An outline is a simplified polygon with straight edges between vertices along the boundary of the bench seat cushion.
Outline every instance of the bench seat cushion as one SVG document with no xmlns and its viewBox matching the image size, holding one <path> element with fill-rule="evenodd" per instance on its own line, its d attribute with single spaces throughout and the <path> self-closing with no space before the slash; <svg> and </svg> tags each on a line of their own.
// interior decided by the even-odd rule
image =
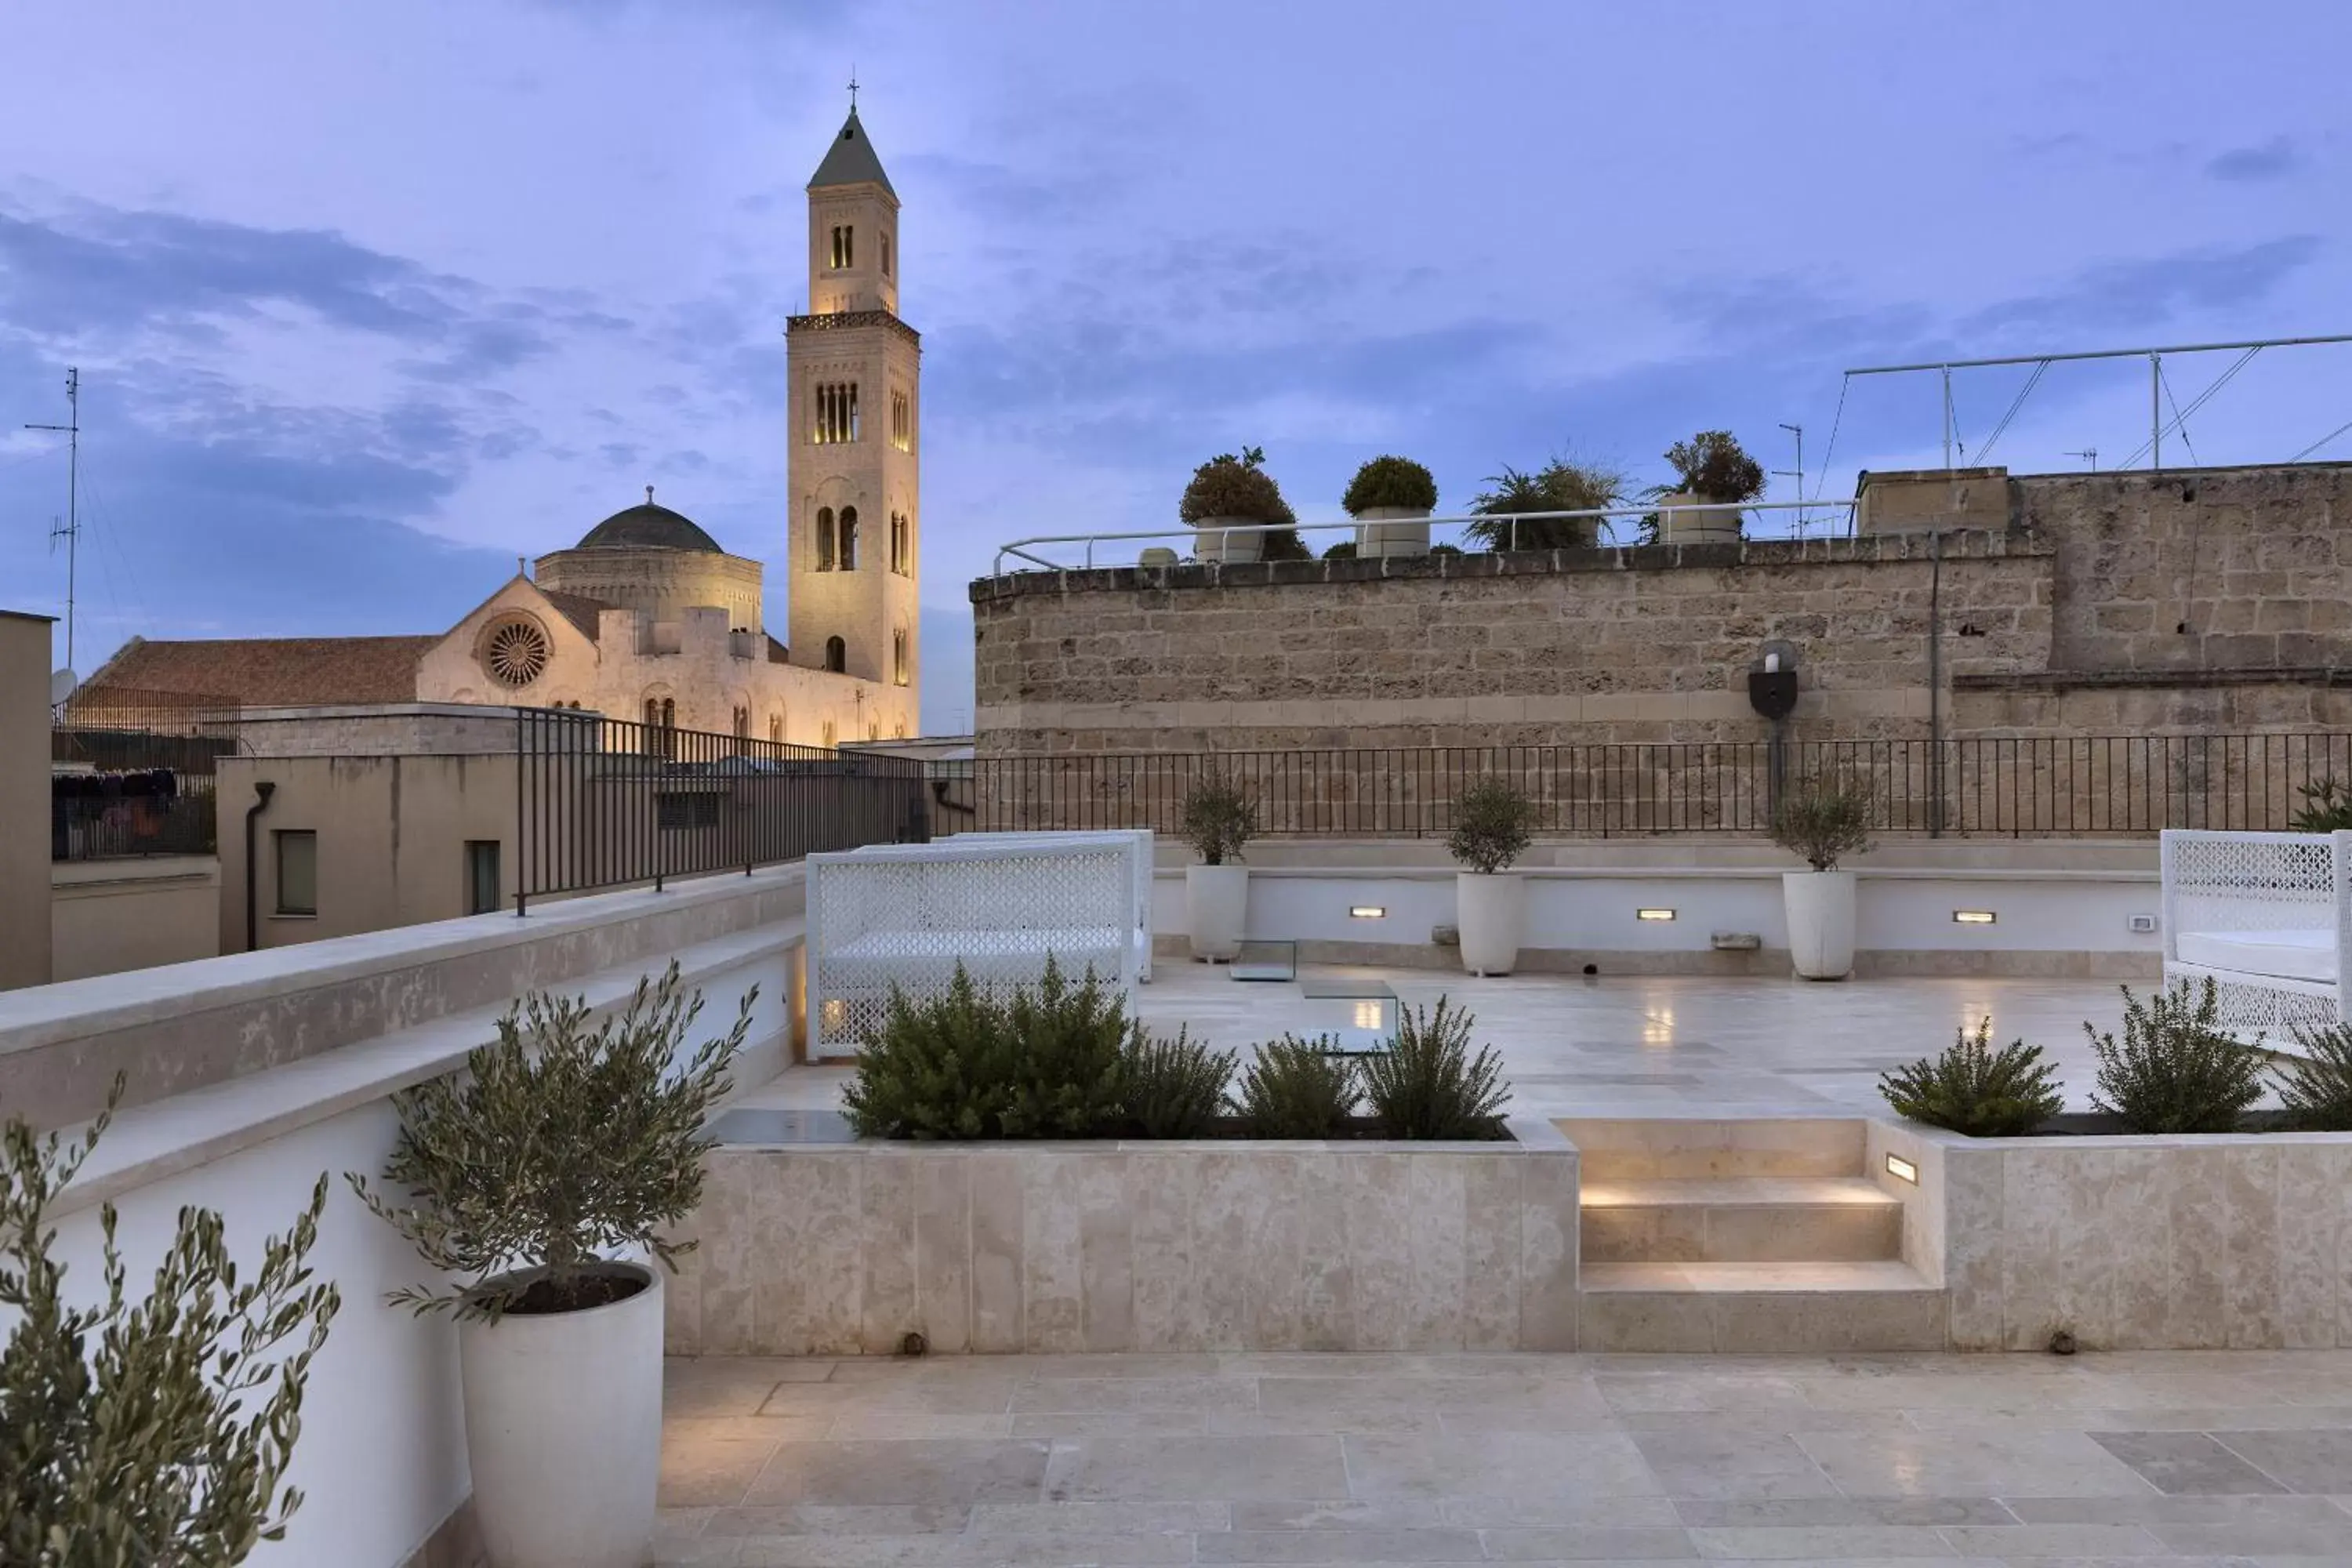
<svg viewBox="0 0 2352 1568">
<path fill-rule="evenodd" d="M 2337 940 L 2332 928 L 2261 931 L 2181 931 L 2176 940 L 2180 961 L 2215 970 L 2327 984 L 2337 982 Z"/>
</svg>

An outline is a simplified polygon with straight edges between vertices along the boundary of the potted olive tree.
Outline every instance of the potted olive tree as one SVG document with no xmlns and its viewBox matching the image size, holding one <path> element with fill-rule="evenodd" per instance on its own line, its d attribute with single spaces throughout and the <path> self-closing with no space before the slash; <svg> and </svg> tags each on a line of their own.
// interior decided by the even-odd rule
<svg viewBox="0 0 2352 1568">
<path fill-rule="evenodd" d="M 1524 793 L 1502 778 L 1486 773 L 1469 785 L 1455 800 L 1448 849 L 1462 868 L 1457 874 L 1457 927 L 1463 966 L 1475 976 L 1507 975 L 1514 969 L 1526 928 L 1524 879 L 1509 869 L 1529 845 L 1535 806 Z"/>
<path fill-rule="evenodd" d="M 1840 868 L 1845 857 L 1866 852 L 1873 804 L 1870 791 L 1861 784 L 1817 774 L 1793 785 L 1774 814 L 1772 834 L 1775 844 L 1806 859 L 1809 869 L 1783 873 L 1784 906 L 1792 963 L 1799 976 L 1818 980 L 1843 979 L 1853 971 L 1856 927 L 1856 900 L 1854 873 Z"/>
<path fill-rule="evenodd" d="M 265 1239 L 257 1268 L 238 1269 L 219 1212 L 186 1206 L 145 1297 L 128 1295 L 112 1203 L 100 1205 L 100 1289 L 73 1292 L 95 1305 L 69 1304 L 50 1208 L 104 1134 L 123 1084 L 118 1077 L 106 1110 L 70 1143 L 12 1117 L 0 1133 L 0 1306 L 10 1310 L 0 1352 L 0 1563 L 75 1568 L 175 1563 L 226 1568 L 246 1562 L 262 1542 L 279 1542 L 303 1496 L 282 1483 L 293 1455 L 308 1372 L 341 1302 L 334 1285 L 314 1279 L 308 1262 L 330 1187 L 322 1173 L 289 1234 Z"/>
<path fill-rule="evenodd" d="M 688 1247 L 667 1237 L 700 1202 L 705 1117 L 730 1087 L 729 1067 L 749 1031 L 755 992 L 744 997 L 732 1030 L 688 1053 L 680 1048 L 701 1007 L 700 994 L 686 999 L 675 962 L 660 981 L 642 980 L 625 1009 L 592 1025 L 585 1001 L 532 994 L 499 1021 L 497 1041 L 470 1052 L 466 1072 L 429 1080 L 395 1097 L 402 1125 L 383 1180 L 407 1192 L 405 1203 L 386 1198 L 357 1174 L 348 1178 L 364 1202 L 410 1239 L 426 1263 L 459 1282 L 398 1291 L 391 1300 L 422 1312 L 453 1309 L 457 1317 L 464 1415 L 478 1521 L 494 1568 L 638 1568 L 651 1561 L 660 1455 L 664 1315 L 661 1273 L 639 1260 L 649 1255 L 669 1268 Z"/>
<path fill-rule="evenodd" d="M 1239 862 L 1243 847 L 1257 829 L 1256 805 L 1220 766 L 1213 763 L 1197 776 L 1181 803 L 1179 834 L 1202 858 L 1186 872 L 1187 920 L 1191 948 L 1194 957 L 1210 962 L 1229 961 L 1238 953 L 1245 930 L 1248 868 Z"/>
<path fill-rule="evenodd" d="M 1676 442 L 1664 455 L 1680 478 L 1678 490 L 1658 494 L 1664 542 L 1689 543 L 1736 541 L 1741 537 L 1741 513 L 1727 507 L 1756 499 L 1765 489 L 1765 476 L 1758 461 L 1747 454 L 1728 431 L 1702 431 L 1688 440 Z M 1724 505 L 1727 510 L 1675 511 L 1669 509 L 1699 504 Z"/>
<path fill-rule="evenodd" d="M 1202 561 L 1233 563 L 1308 558 L 1295 529 L 1296 516 L 1264 466 L 1264 449 L 1252 446 L 1239 455 L 1221 454 L 1196 468 L 1180 502 L 1180 518 L 1196 529 L 1196 555 Z M 1275 531 L 1263 531 L 1257 525 L 1280 525 Z"/>
<path fill-rule="evenodd" d="M 1343 509 L 1360 523 L 1355 535 L 1356 553 L 1362 558 L 1426 555 L 1429 544 L 1429 518 L 1437 504 L 1437 491 L 1432 472 L 1421 464 L 1401 457 L 1381 456 L 1363 463 L 1352 479 L 1342 499 Z"/>
</svg>

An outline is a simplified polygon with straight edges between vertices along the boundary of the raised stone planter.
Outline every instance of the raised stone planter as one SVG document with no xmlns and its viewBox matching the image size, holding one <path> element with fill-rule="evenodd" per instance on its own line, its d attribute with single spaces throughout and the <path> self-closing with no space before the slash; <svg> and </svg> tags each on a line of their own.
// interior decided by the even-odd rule
<svg viewBox="0 0 2352 1568">
<path fill-rule="evenodd" d="M 1513 1120 L 1513 1142 L 1485 1143 L 1187 1142 L 721 1146 L 710 1152 L 705 1198 L 691 1232 L 699 1242 L 668 1294 L 668 1350 L 675 1354 L 890 1354 L 914 1331 L 936 1352 L 1253 1351 L 1563 1351 L 1576 1348 L 1577 1152 L 1548 1121 Z"/>
</svg>

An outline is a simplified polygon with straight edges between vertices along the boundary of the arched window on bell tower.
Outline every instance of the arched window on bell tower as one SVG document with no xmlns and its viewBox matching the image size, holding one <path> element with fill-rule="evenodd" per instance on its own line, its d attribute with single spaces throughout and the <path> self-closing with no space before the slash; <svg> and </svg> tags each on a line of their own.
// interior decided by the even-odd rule
<svg viewBox="0 0 2352 1568">
<path fill-rule="evenodd" d="M 841 673 L 845 671 L 845 642 L 840 636 L 827 637 L 824 647 L 824 669 L 831 672 Z"/>
<path fill-rule="evenodd" d="M 857 570 L 857 513 L 855 506 L 844 506 L 839 515 L 837 556 L 840 570 L 846 572 Z"/>
<path fill-rule="evenodd" d="M 901 627 L 893 631 L 893 684 L 903 687 L 909 685 L 909 658 L 908 634 L 905 628 Z"/>
<path fill-rule="evenodd" d="M 816 513 L 815 529 L 815 571 L 827 572 L 835 570 L 835 517 L 831 507 L 821 507 Z"/>
</svg>

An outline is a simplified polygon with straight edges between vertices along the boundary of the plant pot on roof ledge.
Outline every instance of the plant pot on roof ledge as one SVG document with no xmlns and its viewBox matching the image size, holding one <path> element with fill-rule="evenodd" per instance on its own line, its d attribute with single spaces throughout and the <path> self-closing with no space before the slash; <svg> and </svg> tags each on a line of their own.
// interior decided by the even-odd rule
<svg viewBox="0 0 2352 1568">
<path fill-rule="evenodd" d="M 1179 834 L 1202 858 L 1202 863 L 1186 868 L 1187 928 L 1193 957 L 1213 963 L 1232 960 L 1239 952 L 1246 928 L 1248 868 L 1239 863 L 1243 847 L 1256 830 L 1255 804 L 1213 763 L 1195 780 L 1182 800 Z"/>
<path fill-rule="evenodd" d="M 1762 494 L 1766 479 L 1759 463 L 1747 454 L 1727 431 L 1702 431 L 1689 440 L 1675 443 L 1664 456 L 1681 479 L 1679 489 L 1657 493 L 1660 542 L 1681 544 L 1736 542 L 1742 536 L 1743 511 L 1732 509 Z M 1675 510 L 1696 506 L 1719 507 L 1724 510 Z"/>
<path fill-rule="evenodd" d="M 408 1289 L 391 1298 L 421 1312 L 451 1308 L 457 1313 L 463 1407 L 476 1518 L 492 1568 L 640 1568 L 652 1561 L 661 1443 L 664 1302 L 659 1272 L 611 1254 L 652 1255 L 667 1267 L 683 1248 L 664 1239 L 700 1202 L 707 1115 L 730 1087 L 729 1066 L 749 1031 L 753 996 L 746 995 L 732 1031 L 689 1052 L 679 1048 L 702 1004 L 684 999 L 675 963 L 660 982 L 642 981 L 626 1010 L 592 1026 L 585 1003 L 534 994 L 499 1020 L 498 1041 L 469 1053 L 467 1072 L 430 1080 L 394 1097 L 402 1125 L 383 1181 L 408 1193 L 404 1204 L 349 1178 L 363 1201 L 409 1238 L 430 1266 L 474 1279 L 453 1289 Z"/>
<path fill-rule="evenodd" d="M 1526 931 L 1526 891 L 1522 877 L 1508 869 L 1529 845 L 1534 806 L 1527 795 L 1498 776 L 1484 775 L 1464 791 L 1454 805 L 1454 826 L 1448 842 L 1449 852 L 1464 868 L 1457 873 L 1457 931 L 1465 970 L 1476 976 L 1507 975 L 1513 971 Z"/>
<path fill-rule="evenodd" d="M 1429 519 L 1438 500 L 1433 478 L 1425 467 L 1408 458 L 1381 455 L 1360 466 L 1343 496 L 1342 508 L 1360 523 L 1355 535 L 1355 554 L 1360 558 L 1422 556 L 1429 553 Z"/>
<path fill-rule="evenodd" d="M 1793 785 L 1774 815 L 1772 836 L 1776 844 L 1805 858 L 1811 869 L 1783 874 L 1784 910 L 1792 964 L 1800 978 L 1838 981 L 1850 975 L 1853 965 L 1856 927 L 1856 896 L 1854 873 L 1839 868 L 1844 857 L 1867 852 L 1872 798 L 1861 784 L 1816 775 Z"/>
<path fill-rule="evenodd" d="M 1263 469 L 1264 449 L 1246 447 L 1241 455 L 1221 454 L 1197 468 L 1180 502 L 1180 518 L 1196 529 L 1195 555 L 1202 562 L 1238 563 L 1308 558 L 1295 529 L 1296 518 L 1273 479 Z"/>
</svg>

